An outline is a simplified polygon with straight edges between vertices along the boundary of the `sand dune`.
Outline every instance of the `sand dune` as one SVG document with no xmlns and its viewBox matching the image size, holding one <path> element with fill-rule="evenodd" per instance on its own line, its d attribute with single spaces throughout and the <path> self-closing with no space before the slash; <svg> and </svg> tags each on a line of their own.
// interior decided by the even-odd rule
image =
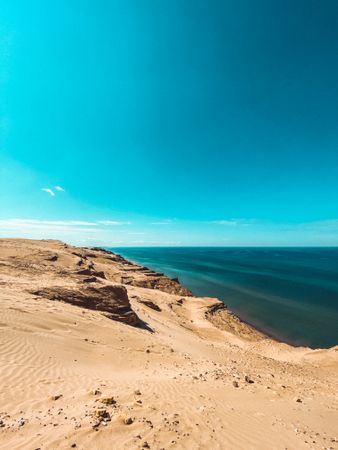
<svg viewBox="0 0 338 450">
<path fill-rule="evenodd" d="M 272 340 L 242 323 L 227 310 L 220 308 L 218 299 L 196 298 L 176 281 L 134 265 L 115 255 L 95 249 L 76 248 L 57 241 L 2 240 L 0 244 L 0 449 L 190 449 L 254 449 L 265 450 L 338 449 L 338 347 L 327 350 L 311 350 L 307 348 L 295 348 Z"/>
</svg>

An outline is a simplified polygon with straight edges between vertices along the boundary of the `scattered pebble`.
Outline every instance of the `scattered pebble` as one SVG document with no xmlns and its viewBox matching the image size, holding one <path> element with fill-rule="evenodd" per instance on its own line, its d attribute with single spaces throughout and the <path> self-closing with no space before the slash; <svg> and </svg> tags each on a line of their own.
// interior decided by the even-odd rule
<svg viewBox="0 0 338 450">
<path fill-rule="evenodd" d="M 247 375 L 245 375 L 245 382 L 249 383 L 250 384 L 254 383 L 254 381 Z"/>
<path fill-rule="evenodd" d="M 127 425 L 129 425 L 133 423 L 133 419 L 131 417 L 127 417 L 124 419 L 124 423 Z"/>
<path fill-rule="evenodd" d="M 106 405 L 115 405 L 116 403 L 116 399 L 115 401 L 114 397 L 110 396 L 111 397 L 102 397 L 97 400 Z"/>
</svg>

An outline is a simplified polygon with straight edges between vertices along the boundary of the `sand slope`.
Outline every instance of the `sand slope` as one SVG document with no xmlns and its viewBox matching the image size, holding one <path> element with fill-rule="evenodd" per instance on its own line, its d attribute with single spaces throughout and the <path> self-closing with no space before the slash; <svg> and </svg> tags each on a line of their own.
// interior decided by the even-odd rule
<svg viewBox="0 0 338 450">
<path fill-rule="evenodd" d="M 314 351 L 306 348 L 295 348 L 275 342 L 247 327 L 225 310 L 217 310 L 218 300 L 192 297 L 178 283 L 125 262 L 117 257 L 96 250 L 80 249 L 55 241 L 4 240 L 0 242 L 0 449 L 194 449 L 338 449 L 338 348 Z M 38 295 L 37 291 L 56 287 L 82 291 L 89 287 L 118 286 L 122 280 L 129 296 L 114 314 L 115 321 L 103 310 L 95 310 Z M 133 316 L 132 326 L 118 320 Z M 92 271 L 88 276 L 77 273 L 82 268 Z M 165 290 L 140 287 L 145 285 Z"/>
</svg>

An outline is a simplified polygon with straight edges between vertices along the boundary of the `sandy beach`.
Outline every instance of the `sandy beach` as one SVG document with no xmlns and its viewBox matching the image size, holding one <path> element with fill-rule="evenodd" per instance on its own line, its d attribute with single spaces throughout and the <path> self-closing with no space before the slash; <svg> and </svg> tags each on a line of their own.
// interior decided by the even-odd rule
<svg viewBox="0 0 338 450">
<path fill-rule="evenodd" d="M 325 350 L 291 346 L 273 340 L 242 322 L 216 299 L 195 297 L 177 281 L 131 263 L 118 255 L 98 249 L 81 248 L 50 240 L 0 239 L 0 449 L 44 450 L 49 449 L 186 449 L 267 450 L 338 449 L 338 346 Z"/>
</svg>

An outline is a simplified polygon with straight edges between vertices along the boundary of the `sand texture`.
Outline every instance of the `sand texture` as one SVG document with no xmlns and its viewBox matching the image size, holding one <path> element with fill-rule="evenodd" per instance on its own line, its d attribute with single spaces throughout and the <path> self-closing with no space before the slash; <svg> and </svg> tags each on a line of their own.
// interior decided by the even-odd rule
<svg viewBox="0 0 338 450">
<path fill-rule="evenodd" d="M 216 299 L 195 297 L 177 281 L 133 264 L 114 254 L 97 249 L 77 248 L 58 241 L 38 241 L 0 238 L 0 449 L 42 450 L 47 449 L 174 449 L 281 450 L 338 449 L 338 346 L 324 351 L 298 348 L 274 341 L 243 323 Z"/>
</svg>

